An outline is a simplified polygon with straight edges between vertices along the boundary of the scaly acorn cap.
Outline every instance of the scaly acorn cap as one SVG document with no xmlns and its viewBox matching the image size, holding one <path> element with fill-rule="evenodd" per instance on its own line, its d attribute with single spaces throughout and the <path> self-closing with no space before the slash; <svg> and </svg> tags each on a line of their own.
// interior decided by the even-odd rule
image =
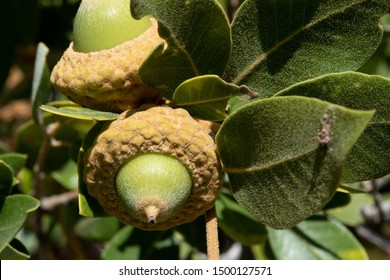
<svg viewBox="0 0 390 280">
<path fill-rule="evenodd" d="M 55 89 L 67 96 L 72 101 L 86 107 L 103 111 L 120 112 L 137 107 L 146 103 L 156 103 L 159 98 L 159 92 L 155 89 L 145 86 L 141 81 L 138 74 L 138 69 L 156 46 L 164 41 L 159 37 L 157 30 L 157 22 L 152 19 L 152 26 L 139 36 L 109 49 L 84 53 L 76 51 L 73 42 L 70 45 L 54 68 L 51 74 L 50 80 Z"/>
<path fill-rule="evenodd" d="M 215 199 L 222 183 L 221 174 L 221 168 L 214 141 L 208 128 L 191 117 L 186 110 L 167 107 L 155 107 L 151 105 L 145 105 L 137 109 L 123 112 L 118 119 L 106 125 L 95 140 L 93 146 L 86 151 L 84 159 L 84 178 L 89 194 L 98 200 L 107 213 L 117 217 L 123 222 L 145 230 L 165 230 L 175 226 L 192 221 L 214 206 Z M 165 168 L 165 173 L 169 175 L 167 181 L 164 186 L 151 187 L 148 179 L 144 179 L 143 183 L 137 185 L 130 182 L 126 182 L 139 189 L 123 194 L 123 189 L 116 186 L 121 181 L 127 181 L 126 176 L 133 179 L 143 173 L 150 177 L 158 176 L 148 170 L 160 169 L 148 166 L 149 160 L 145 155 L 156 155 L 165 159 L 171 158 L 175 162 Z M 183 179 L 176 184 L 171 184 L 170 174 L 183 173 Z M 186 172 L 191 180 L 188 193 L 186 193 Z M 179 192 L 170 199 L 166 192 L 172 189 L 172 193 Z M 132 202 L 123 201 L 127 196 L 132 196 Z M 144 159 L 142 164 L 134 163 L 138 158 Z M 180 165 L 184 166 L 184 170 L 178 170 Z M 172 211 L 171 204 L 178 207 Z M 158 202 L 152 200 L 157 198 Z"/>
</svg>

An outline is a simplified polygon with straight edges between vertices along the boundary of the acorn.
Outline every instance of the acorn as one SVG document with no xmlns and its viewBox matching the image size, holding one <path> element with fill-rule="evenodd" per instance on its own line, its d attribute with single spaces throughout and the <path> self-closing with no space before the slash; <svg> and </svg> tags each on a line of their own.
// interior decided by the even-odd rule
<svg viewBox="0 0 390 280">
<path fill-rule="evenodd" d="M 94 197 L 108 214 L 115 216 L 123 222 L 145 230 L 165 230 L 178 225 L 192 221 L 213 207 L 218 192 L 222 184 L 220 163 L 210 128 L 192 118 L 186 110 L 167 107 L 157 107 L 153 105 L 144 105 L 139 108 L 123 112 L 118 119 L 107 124 L 95 139 L 93 144 L 85 153 L 83 178 L 89 194 Z"/>
<path fill-rule="evenodd" d="M 157 30 L 157 22 L 149 18 L 144 18 L 138 21 L 132 18 L 130 11 L 130 0 L 83 0 L 77 12 L 74 23 L 74 40 L 53 69 L 50 80 L 55 89 L 67 96 L 72 101 L 86 107 L 103 111 L 120 112 L 137 107 L 145 103 L 157 103 L 160 98 L 159 93 L 156 89 L 145 86 L 139 78 L 138 69 L 157 45 L 164 41 L 159 36 Z"/>
</svg>

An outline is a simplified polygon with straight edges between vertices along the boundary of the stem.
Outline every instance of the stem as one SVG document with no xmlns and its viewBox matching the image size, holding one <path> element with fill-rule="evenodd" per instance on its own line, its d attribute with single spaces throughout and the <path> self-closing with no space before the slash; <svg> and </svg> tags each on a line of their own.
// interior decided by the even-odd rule
<svg viewBox="0 0 390 280">
<path fill-rule="evenodd" d="M 33 170 L 36 175 L 33 182 L 33 194 L 36 198 L 40 199 L 42 195 L 41 184 L 45 176 L 44 167 L 49 149 L 51 146 L 52 140 L 54 136 L 62 124 L 58 123 L 59 122 L 48 125 L 43 131 L 44 135 L 44 139 L 38 154 L 37 160 L 34 165 Z"/>
<path fill-rule="evenodd" d="M 78 238 L 76 235 L 75 231 L 73 230 L 74 224 L 70 225 L 69 223 L 71 223 L 67 217 L 68 215 L 68 211 L 67 213 L 68 208 L 62 207 L 61 206 L 60 213 L 60 217 L 59 221 L 58 221 L 62 229 L 67 241 L 67 246 L 71 255 L 69 256 L 73 259 L 78 260 L 82 260 L 86 259 L 86 255 L 84 251 L 83 247 Z"/>
<path fill-rule="evenodd" d="M 215 207 L 212 208 L 205 213 L 206 223 L 206 229 L 207 251 L 207 255 L 209 260 L 219 260 L 220 258 L 219 246 L 218 233 L 218 228 L 216 212 Z"/>
<path fill-rule="evenodd" d="M 364 239 L 372 244 L 373 244 L 388 254 L 390 254 L 390 241 L 386 238 L 382 236 L 378 233 L 366 226 L 358 226 L 357 228 L 356 226 L 356 231 L 357 235 Z"/>
<path fill-rule="evenodd" d="M 49 197 L 45 197 L 41 199 L 41 208 L 46 211 L 50 211 L 53 210 L 60 205 L 66 204 L 71 201 L 76 200 L 78 197 L 78 191 L 68 191 L 70 192 L 62 193 L 57 195 L 53 195 Z"/>
<path fill-rule="evenodd" d="M 33 167 L 33 171 L 35 175 L 32 188 L 33 193 L 32 195 L 37 199 L 41 200 L 42 196 L 42 190 L 41 186 L 45 176 L 44 168 L 47 157 L 48 152 L 51 146 L 51 142 L 54 136 L 58 130 L 60 128 L 61 124 L 57 122 L 49 125 L 42 129 L 44 136 L 43 142 L 40 148 L 37 159 Z M 44 211 L 41 207 L 36 212 L 34 218 L 34 223 L 33 227 L 40 244 L 38 252 L 38 257 L 41 259 L 54 258 L 53 252 L 51 250 L 49 243 L 47 242 L 48 238 L 46 234 L 43 230 L 42 222 L 42 218 Z"/>
<path fill-rule="evenodd" d="M 379 215 L 380 221 L 379 226 L 383 224 L 385 221 L 385 216 L 381 203 L 381 195 L 379 191 L 379 187 L 377 183 L 375 181 L 371 181 L 372 191 L 372 192 L 374 199 L 375 206 L 377 207 Z"/>
</svg>

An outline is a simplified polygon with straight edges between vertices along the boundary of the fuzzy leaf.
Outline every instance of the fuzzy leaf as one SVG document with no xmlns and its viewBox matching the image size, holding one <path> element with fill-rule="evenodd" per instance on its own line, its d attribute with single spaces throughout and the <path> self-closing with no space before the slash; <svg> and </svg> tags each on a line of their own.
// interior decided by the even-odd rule
<svg viewBox="0 0 390 280">
<path fill-rule="evenodd" d="M 286 228 L 291 227 L 320 210 L 333 196 L 338 187 L 346 154 L 358 138 L 370 120 L 374 112 L 352 110 L 313 98 L 301 97 L 277 97 L 259 100 L 241 108 L 227 118 L 217 134 L 216 141 L 224 168 L 228 174 L 233 194 L 239 204 L 258 220 L 274 228 Z"/>
<path fill-rule="evenodd" d="M 267 233 L 266 229 L 264 225 L 256 221 L 244 210 L 233 200 L 226 195 L 220 194 L 216 202 L 216 208 L 218 220 L 218 224 L 227 235 L 233 239 L 245 245 L 250 245 L 262 243 L 267 239 Z"/>
<path fill-rule="evenodd" d="M 375 110 L 376 112 L 374 116 L 369 123 L 366 129 L 348 154 L 342 178 L 342 182 L 356 182 L 369 180 L 379 178 L 390 173 L 390 155 L 389 151 L 390 143 L 390 80 L 379 76 L 371 76 L 363 74 L 351 72 L 337 74 L 331 74 L 297 84 L 277 94 L 281 96 L 294 95 L 299 95 L 318 98 L 325 101 L 358 110 Z"/>
<path fill-rule="evenodd" d="M 390 11 L 390 2 L 386 0 L 340 0 L 336 1 L 320 0 L 313 1 L 299 0 L 284 1 L 266 0 L 247 0 L 241 6 L 232 24 L 232 35 L 233 41 L 232 56 L 223 79 L 238 85 L 245 85 L 258 92 L 264 97 L 270 96 L 283 89 L 295 83 L 324 74 L 358 69 L 373 53 L 381 41 L 383 30 L 379 23 L 380 17 Z"/>
<path fill-rule="evenodd" d="M 319 216 L 317 216 L 304 221 L 292 229 L 282 230 L 277 230 L 269 229 L 269 240 L 274 253 L 278 259 L 289 260 L 367 260 L 368 256 L 363 247 L 348 229 L 339 222 L 332 220 L 328 220 Z"/>
<path fill-rule="evenodd" d="M 179 85 L 173 96 L 173 101 L 176 106 L 184 108 L 195 118 L 216 121 L 222 120 L 226 118 L 226 107 L 230 98 L 240 95 L 252 93 L 247 87 L 227 83 L 218 76 L 214 75 L 207 75 L 203 76 L 199 76 L 188 80 Z"/>
<path fill-rule="evenodd" d="M 139 70 L 139 74 L 141 79 L 145 84 L 162 90 L 166 98 L 171 99 L 176 87 L 184 81 L 193 77 L 206 74 L 213 74 L 222 75 L 230 55 L 231 45 L 231 38 L 229 22 L 224 12 L 219 4 L 213 0 L 194 0 L 190 1 L 176 0 L 157 0 L 153 1 L 145 0 L 131 0 L 131 7 L 132 15 L 138 19 L 150 14 L 159 21 L 158 29 L 160 37 L 166 40 L 167 47 L 162 44 L 157 47 L 150 56 L 143 64 Z"/>
</svg>

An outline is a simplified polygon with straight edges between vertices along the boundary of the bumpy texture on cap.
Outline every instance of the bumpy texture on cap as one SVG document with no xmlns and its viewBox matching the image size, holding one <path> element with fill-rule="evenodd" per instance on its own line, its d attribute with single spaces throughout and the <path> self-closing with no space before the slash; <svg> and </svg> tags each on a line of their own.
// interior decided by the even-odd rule
<svg viewBox="0 0 390 280">
<path fill-rule="evenodd" d="M 122 112 L 128 109 L 134 108 L 148 102 L 153 103 L 160 97 L 157 90 L 147 87 L 142 83 L 138 75 L 138 69 L 154 48 L 163 41 L 158 35 L 156 22 L 153 22 L 152 26 L 146 31 L 138 37 L 107 50 L 85 53 L 75 51 L 72 42 L 54 68 L 51 75 L 51 82 L 56 89 L 61 92 L 74 102 L 86 107 L 105 111 Z"/>
<path fill-rule="evenodd" d="M 140 109 L 123 112 L 117 120 L 107 125 L 96 139 L 93 146 L 86 152 L 84 160 L 85 161 L 84 180 L 87 185 L 89 194 L 97 199 L 102 206 L 108 213 L 117 217 L 125 223 L 147 230 L 165 230 L 174 226 L 192 221 L 197 217 L 213 207 L 217 193 L 222 184 L 219 160 L 216 151 L 215 143 L 209 134 L 209 130 L 195 120 L 183 109 L 173 109 L 169 107 L 153 107 L 144 105 Z M 116 175 L 123 164 L 137 154 L 148 152 L 164 153 L 178 158 L 190 171 L 192 178 L 192 191 L 182 210 L 170 219 L 161 223 L 151 224 L 136 220 L 132 218 L 121 203 L 116 192 L 115 183 Z"/>
</svg>

